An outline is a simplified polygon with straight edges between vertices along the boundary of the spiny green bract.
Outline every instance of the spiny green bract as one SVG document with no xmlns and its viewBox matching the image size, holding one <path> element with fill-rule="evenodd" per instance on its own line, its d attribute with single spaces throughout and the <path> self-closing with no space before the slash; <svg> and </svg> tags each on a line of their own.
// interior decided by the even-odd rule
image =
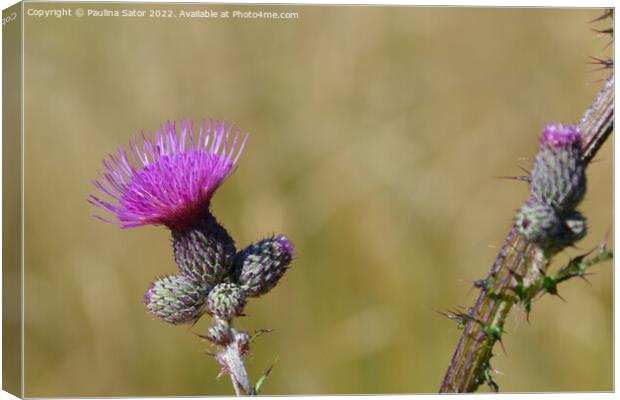
<svg viewBox="0 0 620 400">
<path fill-rule="evenodd" d="M 205 300 L 208 290 L 208 286 L 197 283 L 186 277 L 181 275 L 173 275 L 169 276 L 165 276 L 153 282 L 144 295 L 144 302 L 149 312 L 158 318 L 168 323 L 175 324 L 189 323 L 194 321 L 204 313 Z"/>
<path fill-rule="evenodd" d="M 243 289 L 239 286 L 233 283 L 220 283 L 212 289 L 207 298 L 207 307 L 210 314 L 225 320 L 229 320 L 235 317 L 243 315 L 243 310 L 246 303 L 246 296 Z"/>
</svg>

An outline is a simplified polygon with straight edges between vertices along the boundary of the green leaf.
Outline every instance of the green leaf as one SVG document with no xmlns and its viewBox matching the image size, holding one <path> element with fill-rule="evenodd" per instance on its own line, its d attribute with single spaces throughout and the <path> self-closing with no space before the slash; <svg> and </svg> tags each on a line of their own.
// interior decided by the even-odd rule
<svg viewBox="0 0 620 400">
<path fill-rule="evenodd" d="M 277 360 L 259 377 L 259 378 L 256 383 L 254 389 L 254 394 L 256 395 L 260 394 L 260 389 L 261 391 L 262 386 L 271 373 L 273 368 L 274 367 Z"/>
</svg>

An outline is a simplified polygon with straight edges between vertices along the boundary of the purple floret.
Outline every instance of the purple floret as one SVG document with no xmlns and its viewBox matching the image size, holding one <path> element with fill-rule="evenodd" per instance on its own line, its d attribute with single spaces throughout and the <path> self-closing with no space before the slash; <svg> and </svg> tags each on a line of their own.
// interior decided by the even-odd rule
<svg viewBox="0 0 620 400">
<path fill-rule="evenodd" d="M 167 226 L 172 229 L 183 228 L 208 213 L 211 197 L 233 168 L 243 150 L 247 137 L 247 133 L 238 147 L 240 129 L 234 134 L 232 145 L 228 143 L 233 124 L 227 126 L 225 121 L 206 124 L 204 119 L 200 126 L 198 137 L 194 137 L 194 125 L 192 120 L 179 120 L 179 133 L 175 122 L 168 122 L 157 131 L 156 135 L 147 138 L 143 131 L 140 140 L 134 136 L 129 145 L 129 154 L 121 146 L 115 155 L 110 154 L 109 159 L 102 161 L 105 169 L 93 183 L 100 191 L 113 199 L 107 201 L 93 195 L 89 196 L 88 201 L 95 206 L 116 216 L 117 221 L 111 221 L 98 217 L 104 221 L 119 224 L 124 228 L 128 228 L 151 224 Z"/>
<path fill-rule="evenodd" d="M 284 235 L 280 235 L 273 239 L 282 247 L 282 248 L 286 254 L 287 258 L 288 258 L 288 262 L 293 259 L 295 252 L 294 246 L 292 242 L 287 239 Z"/>
<path fill-rule="evenodd" d="M 579 129 L 576 125 L 549 124 L 544 127 L 541 137 L 541 145 L 549 147 L 562 147 L 579 145 L 581 140 L 581 133 Z"/>
</svg>

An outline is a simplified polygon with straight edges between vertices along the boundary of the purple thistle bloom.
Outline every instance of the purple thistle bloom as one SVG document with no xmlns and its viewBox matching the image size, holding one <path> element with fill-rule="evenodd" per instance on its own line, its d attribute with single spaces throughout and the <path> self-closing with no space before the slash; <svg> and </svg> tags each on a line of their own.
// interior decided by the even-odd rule
<svg viewBox="0 0 620 400">
<path fill-rule="evenodd" d="M 175 122 L 168 122 L 158 130 L 155 136 L 148 137 L 142 132 L 140 141 L 135 136 L 129 143 L 130 156 L 121 146 L 115 155 L 109 154 L 109 160 L 103 160 L 105 171 L 93 183 L 100 191 L 114 200 L 110 202 L 90 194 L 88 202 L 103 210 L 114 214 L 118 221 L 114 222 L 95 216 L 106 222 L 120 224 L 123 229 L 151 224 L 157 225 L 162 224 L 173 230 L 183 229 L 208 216 L 210 201 L 214 193 L 234 167 L 244 147 L 247 137 L 247 133 L 238 147 L 239 131 L 235 132 L 232 145 L 227 145 L 233 124 L 227 126 L 225 122 L 202 121 L 197 139 L 195 135 L 193 121 L 181 119 L 179 123 L 180 136 Z"/>
<path fill-rule="evenodd" d="M 541 137 L 541 146 L 557 148 L 558 147 L 571 147 L 580 145 L 581 137 L 581 133 L 579 129 L 576 125 L 548 124 L 544 128 Z"/>
</svg>

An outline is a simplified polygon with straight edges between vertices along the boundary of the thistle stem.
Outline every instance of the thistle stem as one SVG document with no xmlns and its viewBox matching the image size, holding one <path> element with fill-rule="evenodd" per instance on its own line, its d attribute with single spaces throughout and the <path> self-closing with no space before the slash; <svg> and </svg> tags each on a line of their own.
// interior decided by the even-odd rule
<svg viewBox="0 0 620 400">
<path fill-rule="evenodd" d="M 481 384 L 486 382 L 492 390 L 497 391 L 497 385 L 492 381 L 490 363 L 495 343 L 500 341 L 506 319 L 512 307 L 519 299 L 514 295 L 515 276 L 526 277 L 545 271 L 550 259 L 539 247 L 526 241 L 513 226 L 504 243 L 485 281 L 485 285 L 472 308 L 467 309 L 463 332 L 439 390 L 440 393 L 455 392 L 474 392 Z M 597 96 L 583 116 L 579 124 L 582 134 L 582 143 L 583 159 L 586 164 L 590 162 L 613 130 L 614 112 L 614 77 L 612 73 Z"/>
<path fill-rule="evenodd" d="M 218 353 L 217 360 L 223 367 L 225 373 L 229 374 L 236 394 L 237 396 L 248 395 L 253 395 L 253 391 L 247 374 L 243 360 L 243 356 L 245 353 L 244 344 L 247 344 L 244 337 L 241 336 L 235 329 L 231 327 L 231 342 L 226 346 L 222 352 Z"/>
<path fill-rule="evenodd" d="M 234 378 L 232 374 L 230 376 L 236 396 L 241 396 L 242 394 L 241 389 L 235 378 Z"/>
<path fill-rule="evenodd" d="M 612 72 L 597 96 L 583 116 L 579 124 L 581 130 L 583 135 L 583 159 L 588 164 L 613 130 L 614 120 L 614 76 Z"/>
</svg>

